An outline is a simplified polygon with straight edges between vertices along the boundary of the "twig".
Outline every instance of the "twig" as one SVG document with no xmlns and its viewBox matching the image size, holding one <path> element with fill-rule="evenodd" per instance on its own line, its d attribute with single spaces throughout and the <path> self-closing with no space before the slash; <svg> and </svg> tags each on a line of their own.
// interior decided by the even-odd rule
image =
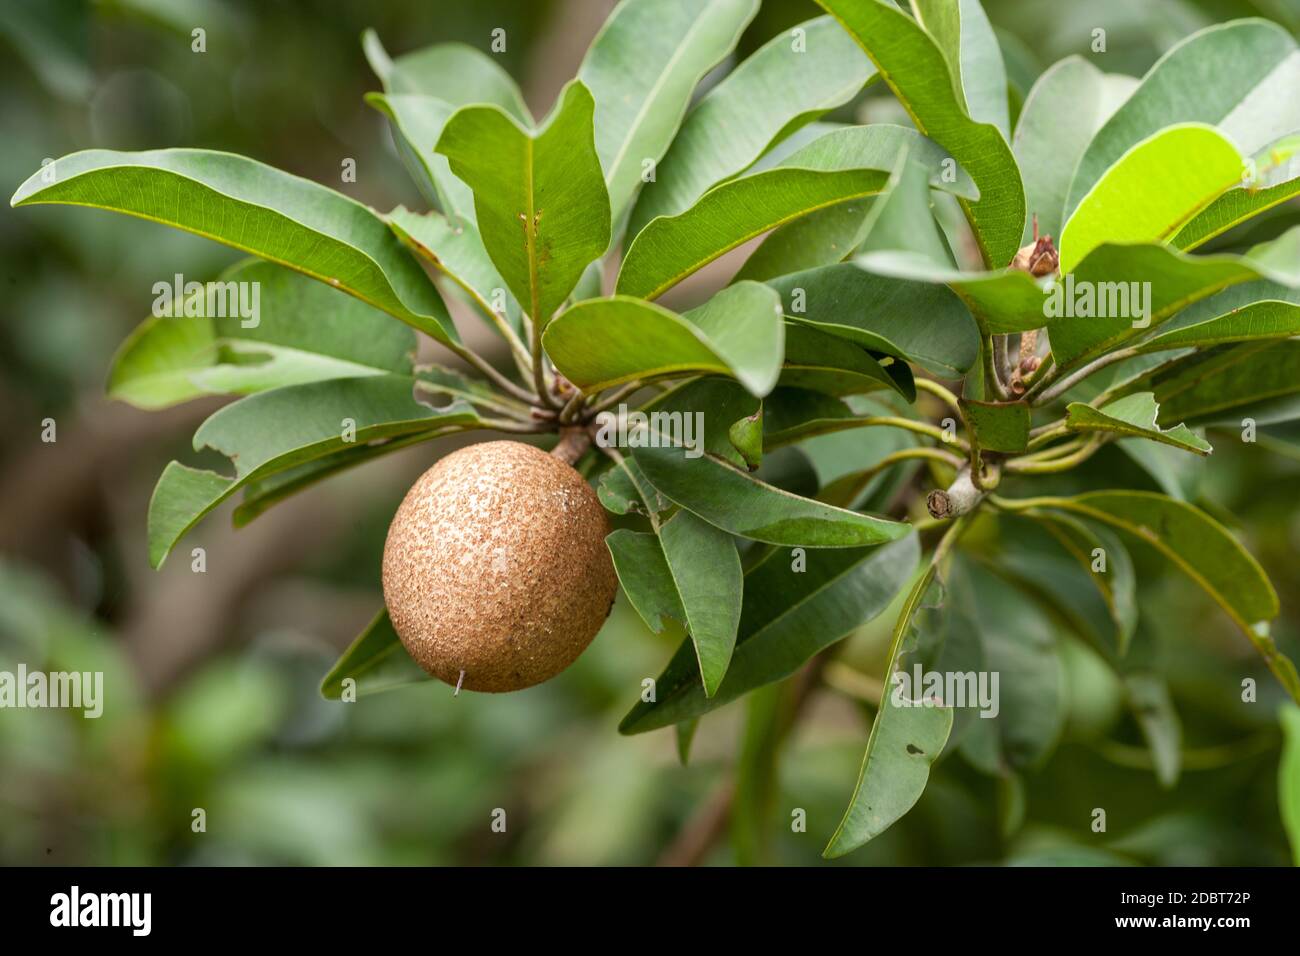
<svg viewBox="0 0 1300 956">
<path fill-rule="evenodd" d="M 1105 443 L 1105 437 L 1093 436 L 1082 447 L 1070 454 L 1044 461 L 1022 461 L 1015 459 L 1006 462 L 1004 467 L 1009 473 L 1022 474 L 1045 474 L 1066 471 L 1082 463 L 1092 456 Z"/>
<path fill-rule="evenodd" d="M 990 391 L 996 398 L 1002 401 L 1008 400 L 1010 396 L 995 364 L 993 341 L 993 336 L 985 336 L 981 346 L 981 353 L 983 360 L 983 375 L 985 382 L 986 391 Z"/>
<path fill-rule="evenodd" d="M 953 410 L 958 416 L 959 420 L 964 420 L 959 400 L 949 389 L 935 381 L 923 378 L 915 378 L 915 384 L 918 389 L 929 393 L 939 398 Z"/>
<path fill-rule="evenodd" d="M 590 413 L 597 414 L 612 407 L 646 386 L 644 381 L 638 379 L 625 385 L 599 400 L 589 408 Z"/>
<path fill-rule="evenodd" d="M 927 497 L 927 509 L 932 517 L 938 519 L 955 518 L 970 513 L 987 493 L 977 487 L 972 478 L 970 467 L 963 467 L 947 489 L 934 489 Z"/>
<path fill-rule="evenodd" d="M 933 425 L 897 416 L 869 416 L 861 418 L 853 419 L 854 427 L 892 427 L 907 430 L 930 437 L 945 444 L 955 444 L 964 451 L 969 452 L 969 445 L 962 439 L 949 440 L 943 430 Z"/>
<path fill-rule="evenodd" d="M 1127 348 L 1106 354 L 1052 383 L 1052 376 L 1045 377 L 1038 386 L 1042 390 L 1032 399 L 1031 404 L 1038 406 L 1051 402 L 1097 371 L 1117 362 L 1139 355 L 1137 348 Z"/>
<path fill-rule="evenodd" d="M 484 418 L 473 424 L 469 430 L 480 428 L 504 432 L 523 434 L 539 434 L 548 432 L 552 430 L 544 424 L 528 424 L 523 422 Z"/>
<path fill-rule="evenodd" d="M 531 405 L 536 403 L 539 398 L 511 381 L 483 358 L 478 353 L 463 345 L 453 343 L 446 346 L 452 351 L 482 373 L 496 385 L 508 394 L 517 399 Z"/>
<path fill-rule="evenodd" d="M 531 345 L 533 385 L 539 399 L 548 406 L 559 411 L 560 405 L 549 391 L 544 365 L 544 358 L 541 341 L 541 330 L 535 321 L 531 328 Z"/>
<path fill-rule="evenodd" d="M 836 500 L 843 500 L 846 490 L 852 493 L 847 497 L 851 500 L 856 497 L 868 483 L 883 471 L 903 461 L 918 459 L 935 460 L 959 470 L 963 466 L 964 460 L 944 450 L 926 447 L 904 449 L 887 455 L 871 466 L 861 471 L 844 476 L 822 489 L 822 494 L 834 487 Z"/>
<path fill-rule="evenodd" d="M 586 396 L 579 390 L 575 388 L 574 395 L 565 403 L 559 414 L 558 418 L 560 422 L 566 424 L 572 422 L 584 403 Z"/>
</svg>

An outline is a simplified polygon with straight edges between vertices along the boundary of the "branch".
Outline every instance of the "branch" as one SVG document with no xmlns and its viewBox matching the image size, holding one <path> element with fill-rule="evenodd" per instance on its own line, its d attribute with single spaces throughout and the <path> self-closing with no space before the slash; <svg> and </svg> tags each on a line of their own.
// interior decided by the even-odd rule
<svg viewBox="0 0 1300 956">
<path fill-rule="evenodd" d="M 959 420 L 964 420 L 959 400 L 949 389 L 935 381 L 923 378 L 915 378 L 915 384 L 918 389 L 929 393 L 939 398 L 957 414 Z"/>
<path fill-rule="evenodd" d="M 530 405 L 536 405 L 538 397 L 517 385 L 499 371 L 476 352 L 464 345 L 452 343 L 446 346 L 452 351 L 479 371 L 500 389 L 513 397 Z"/>
<path fill-rule="evenodd" d="M 1085 365 L 1052 384 L 1052 376 L 1044 378 L 1038 386 L 1041 391 L 1033 398 L 1033 390 L 1025 397 L 1032 397 L 1031 405 L 1040 406 L 1051 402 L 1097 371 L 1117 362 L 1139 355 L 1137 348 L 1128 348 L 1109 353 Z"/>
<path fill-rule="evenodd" d="M 987 493 L 977 488 L 972 478 L 969 466 L 962 468 L 949 488 L 945 490 L 938 489 L 931 491 L 927 498 L 927 507 L 931 516 L 937 519 L 954 518 L 970 513 Z"/>
</svg>

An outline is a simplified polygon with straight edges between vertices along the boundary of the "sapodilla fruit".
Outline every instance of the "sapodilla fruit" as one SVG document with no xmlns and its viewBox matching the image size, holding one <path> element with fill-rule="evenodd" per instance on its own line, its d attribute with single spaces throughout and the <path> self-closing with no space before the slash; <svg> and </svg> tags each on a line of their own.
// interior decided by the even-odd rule
<svg viewBox="0 0 1300 956">
<path fill-rule="evenodd" d="M 391 523 L 383 555 L 383 592 L 392 623 L 409 654 L 429 673 L 447 683 L 458 684 L 475 691 L 504 692 L 528 687 L 549 679 L 570 665 L 585 649 L 606 620 L 616 594 L 617 580 L 604 539 L 609 530 L 605 512 L 593 490 L 569 464 L 535 447 L 512 441 L 491 441 L 456 450 L 425 472 L 406 495 Z"/>
</svg>

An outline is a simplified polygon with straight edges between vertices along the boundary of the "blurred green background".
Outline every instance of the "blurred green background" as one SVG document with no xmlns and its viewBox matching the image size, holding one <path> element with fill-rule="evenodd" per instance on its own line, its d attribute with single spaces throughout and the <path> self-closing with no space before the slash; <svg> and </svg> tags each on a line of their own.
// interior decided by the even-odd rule
<svg viewBox="0 0 1300 956">
<path fill-rule="evenodd" d="M 104 670 L 108 687 L 102 719 L 56 710 L 0 710 L 0 863 L 16 864 L 636 864 L 666 861 L 816 863 L 857 779 L 887 620 L 864 628 L 810 698 L 771 781 L 758 786 L 755 737 L 773 695 L 731 705 L 702 721 L 689 766 L 680 766 L 671 731 L 622 739 L 615 725 L 676 644 L 649 634 L 621 599 L 608 626 L 581 661 L 554 682 L 511 696 L 459 695 L 434 682 L 345 705 L 318 698 L 319 678 L 380 605 L 379 558 L 388 521 L 406 488 L 452 441 L 414 447 L 295 497 L 236 534 L 223 507 L 188 540 L 207 551 L 207 573 L 193 574 L 183 548 L 159 574 L 148 569 L 144 537 L 148 495 L 168 459 L 195 462 L 190 433 L 220 403 L 206 400 L 158 414 L 106 402 L 102 385 L 117 343 L 147 314 L 159 279 L 213 277 L 238 255 L 196 237 L 104 212 L 49 207 L 17 211 L 0 210 L 0 668 Z M 375 87 L 357 38 L 370 25 L 394 53 L 455 39 L 486 49 L 494 27 L 508 33 L 503 60 L 539 116 L 570 75 L 613 3 L 606 0 L 442 0 L 438 3 L 174 0 L 0 0 L 0 181 L 11 191 L 46 159 L 84 148 L 206 147 L 239 152 L 329 185 L 379 209 L 422 204 L 396 156 L 384 119 L 361 101 Z M 990 780 L 955 759 L 942 763 L 917 809 L 879 839 L 836 865 L 1121 861 L 1162 864 L 1286 864 L 1290 856 L 1277 809 L 1280 692 L 1227 621 L 1184 581 L 1149 560 L 1141 566 L 1143 616 L 1181 717 L 1185 768 L 1176 789 L 1161 789 L 1107 672 L 1078 644 L 1070 642 L 1066 736 L 1050 762 L 1023 780 Z M 1268 15 L 1296 31 L 1300 10 L 1292 0 L 988 1 L 1004 45 L 1014 101 L 1053 60 L 1089 50 L 1094 27 L 1108 31 L 1103 69 L 1140 75 L 1173 43 L 1203 25 L 1238 15 Z M 1257 446 L 1224 441 L 1211 469 L 1185 480 L 1245 537 L 1283 595 L 1275 635 L 1294 652 L 1300 624 L 1300 513 L 1294 505 L 1300 462 Z M 742 41 L 739 55 L 819 10 L 805 0 L 768 0 Z M 1259 677 L 1260 704 L 1241 706 L 1237 674 Z M 1090 833 L 1090 809 L 1107 807 L 1108 833 Z M 726 815 L 739 760 L 743 784 L 736 814 Z M 44 418 L 57 421 L 57 443 L 39 441 Z M 356 159 L 357 182 L 340 182 L 343 159 Z M 206 53 L 191 52 L 193 28 L 206 30 Z M 507 811 L 507 833 L 490 829 L 494 809 Z M 806 810 L 807 832 L 791 831 L 793 809 Z M 206 811 L 206 833 L 191 829 L 194 808 Z"/>
</svg>

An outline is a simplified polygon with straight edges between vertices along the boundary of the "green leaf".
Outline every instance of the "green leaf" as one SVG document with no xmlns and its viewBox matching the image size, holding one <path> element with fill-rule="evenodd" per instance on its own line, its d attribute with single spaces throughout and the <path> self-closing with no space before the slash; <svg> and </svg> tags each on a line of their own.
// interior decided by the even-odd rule
<svg viewBox="0 0 1300 956">
<path fill-rule="evenodd" d="M 1292 287 L 1300 286 L 1300 226 L 1295 226 L 1273 239 L 1253 246 L 1244 254 L 1244 258 L 1274 281 L 1280 282 Z"/>
<path fill-rule="evenodd" d="M 1117 448 L 1140 467 L 1152 480 L 1161 491 L 1173 498 L 1184 501 L 1195 501 L 1207 461 L 1204 456 L 1188 456 L 1171 446 L 1138 438 L 1121 438 L 1115 443 Z"/>
<path fill-rule="evenodd" d="M 452 173 L 447 158 L 433 151 L 446 122 L 458 107 L 437 97 L 413 94 L 392 94 L 368 93 L 364 100 L 388 118 L 393 128 L 394 140 L 400 157 L 424 198 L 447 214 L 472 222 L 475 215 L 472 190 Z"/>
<path fill-rule="evenodd" d="M 998 674 L 995 716 L 971 719 L 960 750 L 981 771 L 994 775 L 1035 766 L 1050 753 L 1062 731 L 1065 718 L 1064 673 L 1053 621 L 1019 590 L 974 562 L 964 562 L 952 577 L 950 600 L 960 605 L 982 648 L 983 667 L 989 675 Z"/>
<path fill-rule="evenodd" d="M 1071 431 L 1112 433 L 1149 439 L 1202 455 L 1209 455 L 1213 450 L 1209 443 L 1182 424 L 1163 430 L 1157 425 L 1159 407 L 1152 392 L 1141 392 L 1129 395 L 1111 402 L 1098 409 L 1083 403 L 1072 403 L 1067 406 L 1067 426 Z"/>
<path fill-rule="evenodd" d="M 1169 240 L 1175 248 L 1186 250 L 1193 249 L 1233 227 L 1300 194 L 1300 138 L 1288 137 L 1286 150 L 1279 156 L 1265 156 L 1255 178 L 1226 192 L 1188 222 Z"/>
<path fill-rule="evenodd" d="M 635 448 L 635 457 L 648 479 L 667 497 L 718 527 L 739 536 L 776 545 L 841 548 L 871 546 L 904 537 L 911 528 L 906 524 L 840 509 L 786 492 L 706 455 L 692 460 L 689 449 L 667 446 Z"/>
<path fill-rule="evenodd" d="M 331 700 L 342 700 L 345 691 L 344 680 L 354 680 L 355 699 L 399 687 L 429 680 L 430 676 L 409 656 L 393 628 L 386 608 L 380 611 L 367 627 L 342 654 L 322 680 L 320 690 L 322 697 Z"/>
<path fill-rule="evenodd" d="M 368 62 L 387 90 L 392 93 L 425 95 L 439 98 L 454 108 L 472 104 L 495 104 L 523 123 L 532 123 L 532 118 L 515 82 L 494 57 L 468 45 L 453 43 L 431 45 L 390 59 L 374 31 L 368 29 L 363 33 L 362 43 Z"/>
<path fill-rule="evenodd" d="M 610 512 L 623 515 L 633 513 L 647 515 L 651 513 L 658 515 L 673 508 L 674 504 L 657 491 L 644 476 L 634 458 L 625 458 L 621 467 L 611 467 L 603 473 L 597 487 L 597 495 L 603 506 Z"/>
<path fill-rule="evenodd" d="M 961 104 L 943 51 L 918 23 L 885 0 L 818 0 L 864 49 L 920 131 L 949 151 L 979 189 L 978 203 L 965 196 L 960 202 L 972 227 L 986 266 L 999 267 L 1010 263 L 1019 247 L 1025 218 L 1025 200 L 1017 164 L 1003 132 L 995 125 L 973 121 Z"/>
<path fill-rule="evenodd" d="M 962 398 L 960 402 L 965 419 L 980 449 L 1004 453 L 1019 453 L 1025 450 L 1029 440 L 1030 420 L 1030 410 L 1027 402 L 990 403 L 970 400 Z"/>
<path fill-rule="evenodd" d="M 430 440 L 441 432 L 422 432 L 387 440 L 381 444 L 347 448 L 246 483 L 240 501 L 232 513 L 232 524 L 236 529 L 248 524 L 274 505 L 311 486 L 357 466 L 387 455 L 413 444 Z"/>
<path fill-rule="evenodd" d="M 811 550 L 803 554 L 804 570 L 796 571 L 798 556 L 784 550 L 774 550 L 746 572 L 741 616 L 734 653 L 727 675 L 711 699 L 704 695 L 694 649 L 688 640 L 682 644 L 656 682 L 655 702 L 638 702 L 619 725 L 620 734 L 635 734 L 659 728 L 705 714 L 755 689 L 792 675 L 815 654 L 840 640 L 884 610 L 911 575 L 920 556 L 916 535 L 909 536 L 880 548 Z"/>
<path fill-rule="evenodd" d="M 959 378 L 975 363 L 979 353 L 979 331 L 967 308 L 953 292 L 939 284 L 878 276 L 848 263 L 825 266 L 772 279 L 768 283 L 781 294 L 785 315 L 793 321 L 848 340 L 873 351 L 907 359 L 943 378 Z M 1041 292 L 1036 292 L 1038 305 L 1041 315 Z"/>
<path fill-rule="evenodd" d="M 877 251 L 855 257 L 851 266 L 877 279 L 947 285 L 970 313 L 977 350 L 980 334 L 1009 334 L 1040 328 L 1049 322 L 1044 313 L 1044 291 L 1046 280 L 1038 281 L 1022 270 L 1004 269 L 987 272 L 968 272 L 945 266 L 907 252 Z"/>
<path fill-rule="evenodd" d="M 733 376 L 755 395 L 765 395 L 776 384 L 783 352 L 784 324 L 776 293 L 764 284 L 745 282 L 724 289 L 703 305 L 681 316 L 655 304 L 627 296 L 587 300 L 573 305 L 553 321 L 544 334 L 543 345 L 559 371 L 582 390 L 590 392 L 638 379 L 710 372 Z"/>
<path fill-rule="evenodd" d="M 912 586 L 895 623 L 884 672 L 886 689 L 872 724 L 859 775 L 849 806 L 822 855 L 830 859 L 842 856 L 883 832 L 913 807 L 928 783 L 930 768 L 940 756 L 953 727 L 954 713 L 951 707 L 927 705 L 914 698 L 903 705 L 893 679 L 908 655 L 915 651 L 919 635 L 913 623 L 934 583 L 943 552 L 936 551 Z"/>
<path fill-rule="evenodd" d="M 1300 696 L 1300 677 L 1290 659 L 1280 653 L 1267 632 L 1267 623 L 1278 615 L 1278 597 L 1260 565 L 1224 527 L 1197 508 L 1157 493 L 1133 491 L 1100 491 L 1069 498 L 1041 498 L 1018 501 L 1014 506 L 1063 510 L 1113 526 L 1150 544 L 1193 579 L 1225 612 L 1261 653 L 1271 670 L 1293 698 Z"/>
<path fill-rule="evenodd" d="M 912 0 L 912 7 L 917 20 L 934 39 L 945 56 L 959 103 L 974 121 L 995 125 L 1009 140 L 1010 128 L 1007 75 L 998 41 L 986 14 L 977 0 Z"/>
<path fill-rule="evenodd" d="M 84 205 L 121 212 L 196 233 L 288 267 L 334 286 L 392 315 L 444 343 L 460 341 L 435 287 L 378 215 L 365 206 L 320 185 L 239 156 L 203 150 L 175 149 L 131 153 L 93 149 L 65 156 L 32 175 L 11 198 L 12 206 L 46 203 Z"/>
<path fill-rule="evenodd" d="M 671 388 L 642 407 L 654 426 L 654 413 L 659 412 L 669 424 L 659 430 L 670 427 L 674 415 L 681 417 L 684 438 L 689 436 L 705 453 L 729 462 L 738 467 L 745 467 L 744 461 L 731 443 L 729 435 L 730 424 L 738 419 L 756 413 L 761 402 L 731 378 L 710 377 L 692 379 Z M 692 421 L 702 427 L 702 436 L 698 431 L 684 432 Z M 627 428 L 620 428 L 621 433 L 630 434 Z M 636 459 L 628 458 L 630 464 Z"/>
<path fill-rule="evenodd" d="M 1163 678 L 1150 674 L 1137 673 L 1124 676 L 1126 702 L 1132 712 L 1151 754 L 1157 779 L 1164 788 L 1169 789 L 1176 785 L 1181 768 L 1182 752 L 1182 728 L 1166 682 Z"/>
<path fill-rule="evenodd" d="M 1195 215 L 1242 179 L 1244 159 L 1233 143 L 1212 126 L 1188 123 L 1167 127 L 1129 148 L 1096 182 L 1080 200 L 1062 230 L 1060 245 L 1060 271 L 1070 273 L 1089 252 L 1106 242 L 1119 243 L 1159 242 L 1169 238 Z"/>
<path fill-rule="evenodd" d="M 151 565 L 157 569 L 181 537 L 206 514 L 248 482 L 357 445 L 419 433 L 432 434 L 443 428 L 468 427 L 480 419 L 470 406 L 459 401 L 437 410 L 414 399 L 415 378 L 395 375 L 380 375 L 289 386 L 249 396 L 215 412 L 195 432 L 193 444 L 196 451 L 209 447 L 231 459 L 236 469 L 233 478 L 171 462 L 163 472 L 150 503 L 148 539 Z M 350 436 L 349 421 L 355 428 L 354 440 L 345 442 L 345 432 Z"/>
<path fill-rule="evenodd" d="M 1017 124 L 1012 145 L 1023 178 L 1029 214 L 1021 240 L 1025 244 L 1033 239 L 1032 217 L 1037 215 L 1039 234 L 1060 237 L 1064 204 L 1075 166 L 1095 133 L 1131 93 L 1139 81 L 1127 76 L 1103 73 L 1082 57 L 1070 56 L 1056 63 L 1040 76 L 1029 93 Z"/>
<path fill-rule="evenodd" d="M 167 306 L 170 294 L 164 289 L 155 302 L 155 312 L 131 333 L 119 349 L 108 378 L 108 396 L 143 408 L 159 409 L 206 394 L 246 394 L 286 385 L 329 379 L 388 373 L 409 374 L 416 341 L 412 330 L 362 302 L 284 268 L 255 260 L 245 260 L 227 269 L 215 283 L 209 283 Z M 239 285 L 243 284 L 245 304 L 256 304 L 256 316 L 244 320 L 238 309 Z"/>
<path fill-rule="evenodd" d="M 779 386 L 812 390 L 839 397 L 888 389 L 894 391 L 910 403 L 915 401 L 915 384 L 909 366 L 890 357 L 879 361 L 856 344 L 844 338 L 823 332 L 812 326 L 787 323 L 785 335 L 785 358 L 779 381 Z"/>
<path fill-rule="evenodd" d="M 864 238 L 867 216 L 871 206 L 871 200 L 855 199 L 833 205 L 794 220 L 772 231 L 750 255 L 733 280 L 767 281 L 781 276 L 843 261 Z"/>
<path fill-rule="evenodd" d="M 1262 421 L 1279 421 L 1294 415 L 1279 418 L 1265 413 L 1269 404 L 1288 400 L 1300 391 L 1300 340 L 1285 340 L 1274 343 L 1266 341 L 1250 342 L 1192 355 L 1164 366 L 1130 384 L 1126 389 L 1151 388 L 1161 406 L 1160 419 L 1162 426 L 1176 420 L 1199 424 L 1229 423 L 1239 426 L 1247 416 Z"/>
<path fill-rule="evenodd" d="M 901 155 L 909 155 L 928 169 L 934 187 L 973 196 L 970 179 L 958 172 L 953 182 L 944 179 L 946 153 L 911 129 L 881 124 L 833 130 L 788 156 L 774 168 L 753 173 L 715 186 L 682 214 L 653 220 L 633 241 L 628 249 L 616 285 L 620 293 L 653 299 L 701 267 L 752 238 L 799 217 L 841 202 L 878 193 L 884 188 Z"/>
<path fill-rule="evenodd" d="M 1162 327 L 1160 333 L 1136 345 L 1137 350 L 1144 353 L 1191 347 L 1201 348 L 1233 342 L 1292 337 L 1300 333 L 1300 291 L 1269 281 L 1256 281 L 1237 285 L 1184 309 Z"/>
<path fill-rule="evenodd" d="M 1056 285 L 1044 303 L 1053 355 L 1058 365 L 1079 364 L 1163 324 L 1167 318 L 1190 304 L 1238 283 L 1269 277 L 1247 258 L 1225 255 L 1190 256 L 1158 245 L 1123 246 L 1106 244 L 1093 251 L 1072 274 Z M 1134 309 L 1134 292 L 1143 302 L 1143 309 Z M 1081 305 L 1085 296 L 1094 302 L 1086 311 Z M 1106 296 L 1104 314 L 1099 300 Z"/>
<path fill-rule="evenodd" d="M 1212 26 L 1198 32 L 1172 47 L 1151 69 L 1134 92 L 1100 129 L 1078 162 L 1067 197 L 1064 216 L 1067 220 L 1083 197 L 1130 148 L 1168 126 L 1181 123 L 1202 123 L 1216 126 L 1249 156 L 1283 135 L 1300 128 L 1300 102 L 1292 93 L 1300 79 L 1300 63 L 1295 42 L 1282 27 L 1261 19 L 1245 19 Z"/>
<path fill-rule="evenodd" d="M 1284 736 L 1284 744 L 1279 766 L 1279 806 L 1283 823 L 1291 845 L 1293 859 L 1296 866 L 1300 866 L 1300 709 L 1294 703 L 1287 703 L 1281 709 L 1279 717 Z"/>
<path fill-rule="evenodd" d="M 699 724 L 698 718 L 680 722 L 674 727 L 678 758 L 681 766 L 687 766 L 693 741 Z"/>
<path fill-rule="evenodd" d="M 665 156 L 655 167 L 656 180 L 644 185 L 629 222 L 628 235 L 635 236 L 653 217 L 677 215 L 693 205 L 707 189 L 746 170 L 776 142 L 829 110 L 850 101 L 874 75 L 874 66 L 831 17 L 822 17 L 799 24 L 801 46 L 797 47 L 791 31 L 782 32 L 752 54 L 708 92 L 690 112 Z"/>
<path fill-rule="evenodd" d="M 693 92 L 701 79 L 734 49 L 743 31 L 758 10 L 758 0 L 709 0 L 687 4 L 674 0 L 623 0 L 604 24 L 585 57 L 577 75 L 596 98 L 596 145 L 608 190 L 613 220 L 617 220 L 629 205 L 641 181 L 646 160 L 657 163 L 667 151 L 682 122 Z"/>
<path fill-rule="evenodd" d="M 496 106 L 465 106 L 446 121 L 436 149 L 448 157 L 452 171 L 473 190 L 479 231 L 488 253 L 513 294 L 540 328 L 548 321 L 575 286 L 589 263 L 603 254 L 609 242 L 608 199 L 593 140 L 592 123 L 594 104 L 591 93 L 578 81 L 567 86 L 547 122 L 534 134 Z"/>
<path fill-rule="evenodd" d="M 684 624 L 695 649 L 706 696 L 713 696 L 727 671 L 735 642 L 740 615 L 743 578 L 740 560 L 732 537 L 685 511 L 680 511 L 660 527 L 658 534 L 618 529 L 606 538 L 618 575 L 631 603 L 651 630 L 662 633 L 670 616 Z"/>
<path fill-rule="evenodd" d="M 861 255 L 883 252 L 904 255 L 940 268 L 955 267 L 954 259 L 932 210 L 930 191 L 924 167 L 901 155 L 891 176 L 886 193 L 873 202 L 865 227 L 865 236 L 858 249 Z"/>
<path fill-rule="evenodd" d="M 782 387 L 775 391 L 764 401 L 764 450 L 771 450 L 800 441 L 812 435 L 863 427 L 867 424 L 859 419 L 844 401 L 823 393 L 800 388 Z"/>
<path fill-rule="evenodd" d="M 456 216 L 446 217 L 437 213 L 417 214 L 399 206 L 389 214 L 388 219 L 391 228 L 412 250 L 457 284 L 486 316 L 493 317 L 517 331 L 521 328 L 520 306 L 494 265 L 472 220 Z"/>
<path fill-rule="evenodd" d="M 1045 595 L 1049 603 L 1063 612 L 1072 625 L 1113 667 L 1126 655 L 1137 623 L 1136 582 L 1131 556 L 1118 537 L 1108 528 L 1063 514 L 1029 513 L 1032 522 L 1023 522 L 1013 515 L 999 515 L 999 525 L 1010 529 L 1010 541 L 997 557 L 997 566 L 1018 579 L 1023 586 Z M 1092 586 L 1080 586 L 1080 579 L 1088 581 Z"/>
</svg>

